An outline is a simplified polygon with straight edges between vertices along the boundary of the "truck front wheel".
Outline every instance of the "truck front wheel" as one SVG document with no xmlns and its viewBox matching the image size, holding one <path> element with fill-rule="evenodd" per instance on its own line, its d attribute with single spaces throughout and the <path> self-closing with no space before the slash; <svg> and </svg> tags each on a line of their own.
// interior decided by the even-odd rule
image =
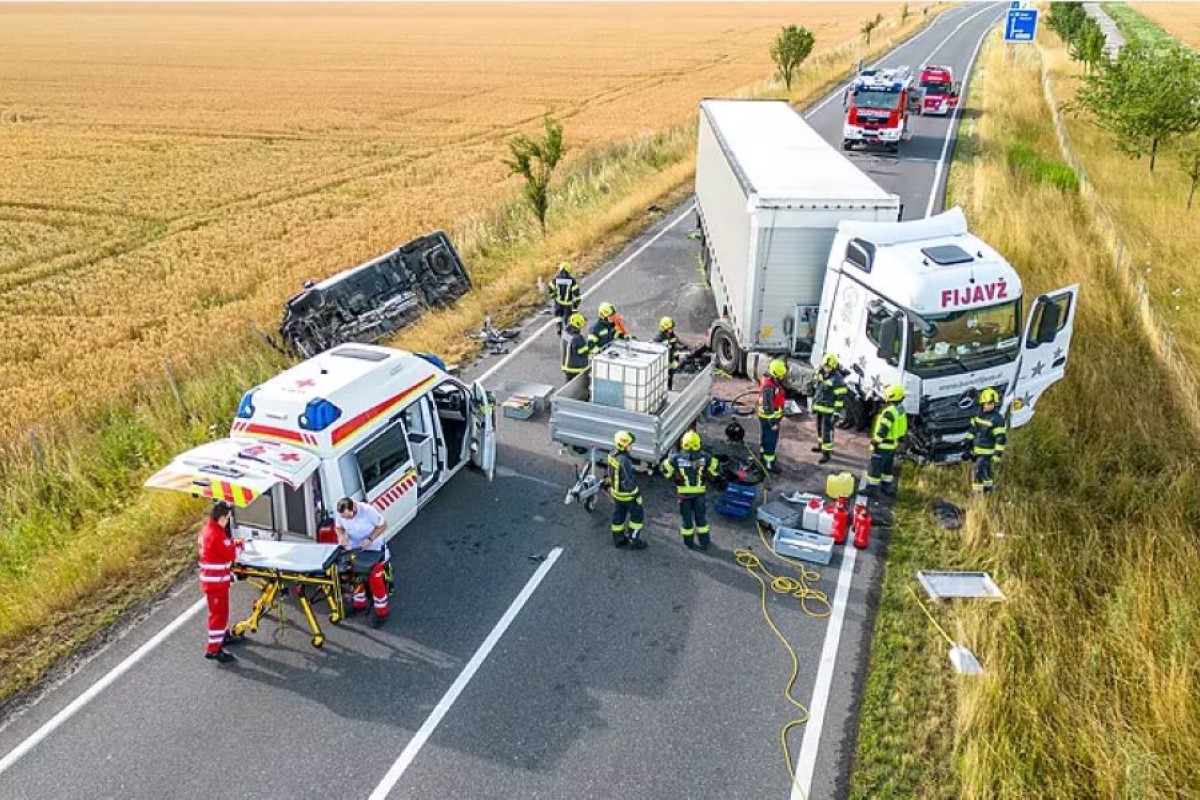
<svg viewBox="0 0 1200 800">
<path fill-rule="evenodd" d="M 848 151 L 852 149 L 852 141 L 848 140 L 843 140 L 842 145 L 843 150 Z"/>
<path fill-rule="evenodd" d="M 731 375 L 740 375 L 743 371 L 743 354 L 732 331 L 723 326 L 718 326 L 712 331 L 710 343 L 716 365 L 719 369 Z"/>
<path fill-rule="evenodd" d="M 861 398 L 851 393 L 847 393 L 847 397 L 844 405 L 842 427 L 849 430 L 860 431 L 867 429 L 869 421 L 869 413 Z"/>
</svg>

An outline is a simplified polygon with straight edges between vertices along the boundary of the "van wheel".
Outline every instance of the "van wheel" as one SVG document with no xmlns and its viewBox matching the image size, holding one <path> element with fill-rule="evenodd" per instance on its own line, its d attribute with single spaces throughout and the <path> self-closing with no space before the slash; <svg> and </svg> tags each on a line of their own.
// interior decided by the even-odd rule
<svg viewBox="0 0 1200 800">
<path fill-rule="evenodd" d="M 715 328 L 711 334 L 710 343 L 716 365 L 721 370 L 732 375 L 738 375 L 742 373 L 744 356 L 732 331 L 723 325 Z"/>
</svg>

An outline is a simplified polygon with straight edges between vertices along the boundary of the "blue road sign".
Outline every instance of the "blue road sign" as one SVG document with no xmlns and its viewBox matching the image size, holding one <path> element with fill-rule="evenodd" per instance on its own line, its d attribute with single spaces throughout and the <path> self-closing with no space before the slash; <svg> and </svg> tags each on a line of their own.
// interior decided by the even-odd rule
<svg viewBox="0 0 1200 800">
<path fill-rule="evenodd" d="M 1035 38 L 1039 13 L 1037 9 L 1012 8 L 1007 13 L 1004 38 L 1006 42 L 1032 42 Z"/>
</svg>

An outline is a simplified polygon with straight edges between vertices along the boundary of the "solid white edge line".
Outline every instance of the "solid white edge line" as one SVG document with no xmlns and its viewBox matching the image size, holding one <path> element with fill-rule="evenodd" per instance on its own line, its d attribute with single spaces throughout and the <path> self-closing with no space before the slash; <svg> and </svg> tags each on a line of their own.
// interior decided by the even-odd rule
<svg viewBox="0 0 1200 800">
<path fill-rule="evenodd" d="M 200 599 L 126 658 L 45 723 L 0 760 L 0 776 L 3 773 L 133 666 L 152 650 L 205 607 L 206 599 Z"/>
<path fill-rule="evenodd" d="M 696 206 L 693 200 L 682 213 L 640 246 L 631 254 L 611 269 L 582 293 L 581 297 L 586 298 L 590 296 L 668 232 L 673 229 L 693 212 Z M 481 383 L 486 381 L 499 370 L 528 347 L 540 336 L 555 326 L 556 322 L 553 318 L 528 336 L 525 340 L 476 379 Z"/>
<path fill-rule="evenodd" d="M 857 552 L 855 548 L 845 547 L 832 608 L 822 648 L 812 696 L 809 705 L 810 718 L 804 728 L 790 794 L 791 800 L 807 800 L 811 790 L 824 720 L 836 666 L 838 651 Z M 955 122 L 961 107 L 960 103 L 948 127 L 938 168 L 935 173 L 930 203 L 926 213 L 928 218 L 938 192 L 946 153 L 955 131 Z M 978 52 L 987 34 L 986 29 L 978 41 L 964 74 L 968 82 Z M 934 54 L 966 24 L 980 15 L 982 10 L 962 21 L 935 49 Z M 996 10 L 990 6 L 982 11 Z"/>
<path fill-rule="evenodd" d="M 522 590 L 486 638 L 434 709 L 371 794 L 368 800 L 384 800 L 401 778 L 464 689 L 496 645 L 562 553 L 562 547 L 555 547 L 530 578 Z"/>
</svg>

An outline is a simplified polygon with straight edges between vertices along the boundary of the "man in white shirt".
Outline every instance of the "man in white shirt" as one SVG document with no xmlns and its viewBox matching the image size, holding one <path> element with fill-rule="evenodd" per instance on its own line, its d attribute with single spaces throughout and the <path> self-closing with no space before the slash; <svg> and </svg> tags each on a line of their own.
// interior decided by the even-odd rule
<svg viewBox="0 0 1200 800">
<path fill-rule="evenodd" d="M 369 504 L 357 502 L 347 497 L 338 501 L 335 525 L 339 544 L 343 549 L 353 552 L 352 602 L 354 611 L 364 611 L 367 607 L 367 587 L 369 586 L 374 608 L 373 625 L 377 627 L 385 622 L 390 611 L 388 594 L 384 573 L 385 552 L 382 536 L 386 528 L 386 523 L 381 513 Z M 363 572 L 369 568 L 366 584 L 362 582 Z"/>
</svg>

